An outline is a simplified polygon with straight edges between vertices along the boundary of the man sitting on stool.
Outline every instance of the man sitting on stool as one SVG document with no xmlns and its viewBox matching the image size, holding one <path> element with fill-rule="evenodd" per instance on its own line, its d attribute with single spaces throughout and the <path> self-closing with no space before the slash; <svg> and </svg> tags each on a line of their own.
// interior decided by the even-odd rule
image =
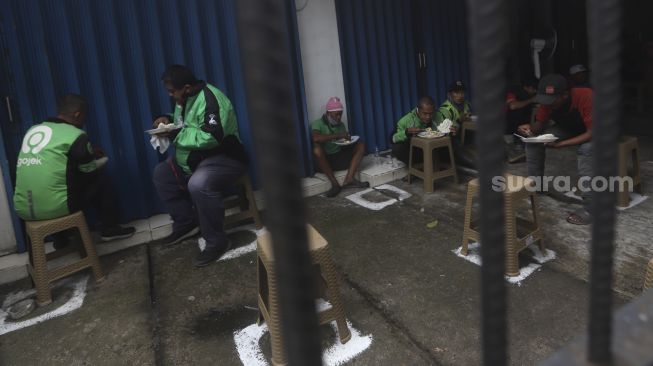
<svg viewBox="0 0 653 366">
<path fill-rule="evenodd" d="M 331 97 L 327 103 L 326 108 L 326 112 L 321 118 L 316 120 L 311 123 L 311 129 L 313 145 L 313 156 L 318 171 L 326 175 L 331 183 L 331 188 L 326 194 L 327 197 L 334 197 L 344 188 L 364 188 L 369 187 L 369 183 L 356 180 L 354 176 L 357 171 L 365 151 L 365 146 L 363 142 L 359 141 L 348 145 L 340 146 L 334 142 L 341 139 L 349 140 L 350 136 L 344 124 L 341 120 L 343 112 L 343 106 L 339 98 L 335 97 Z M 335 170 L 344 170 L 348 169 L 347 174 L 344 180 L 341 188 L 333 172 Z"/>
<path fill-rule="evenodd" d="M 401 118 L 397 123 L 394 133 L 391 138 L 392 142 L 391 146 L 393 156 L 408 165 L 409 163 L 410 142 L 411 138 L 428 128 L 434 129 L 437 127 L 433 119 L 435 104 L 432 98 L 425 96 L 419 99 L 416 107 Z M 421 161 L 421 155 L 414 160 Z"/>
<path fill-rule="evenodd" d="M 62 217 L 92 207 L 98 212 L 101 223 L 101 239 L 105 241 L 129 237 L 135 233 L 135 228 L 118 226 L 119 215 L 115 197 L 106 179 L 101 176 L 100 171 L 108 159 L 100 149 L 93 149 L 85 132 L 82 128 L 88 111 L 88 104 L 83 97 L 73 94 L 67 94 L 60 99 L 58 105 L 58 115 L 30 128 L 25 135 L 18 158 L 16 174 L 17 178 L 14 198 L 14 206 L 19 216 L 26 221 L 48 220 Z M 53 235 L 55 249 L 63 248 L 76 238 L 75 229 Z"/>
</svg>

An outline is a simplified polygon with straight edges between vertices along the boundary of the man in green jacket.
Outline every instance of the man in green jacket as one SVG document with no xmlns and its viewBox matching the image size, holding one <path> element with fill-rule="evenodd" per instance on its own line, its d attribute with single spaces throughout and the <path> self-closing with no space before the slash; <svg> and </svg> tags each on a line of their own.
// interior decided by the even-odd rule
<svg viewBox="0 0 653 366">
<path fill-rule="evenodd" d="M 99 171 L 106 163 L 108 159 L 100 149 L 93 149 L 83 128 L 88 108 L 86 100 L 79 95 L 67 94 L 58 101 L 58 117 L 51 117 L 29 129 L 23 140 L 17 163 L 14 205 L 19 216 L 26 221 L 35 221 L 59 218 L 90 207 L 96 208 L 101 220 L 101 237 L 104 241 L 132 236 L 136 230 L 132 227 L 122 227 L 118 225 L 118 212 L 115 199 L 105 180 L 100 177 Z M 55 235 L 55 248 L 65 247 L 74 237 L 73 230 Z"/>
<path fill-rule="evenodd" d="M 408 165 L 410 145 L 410 139 L 427 128 L 437 129 L 434 118 L 434 112 L 435 104 L 432 98 L 426 96 L 419 99 L 416 108 L 406 114 L 398 121 L 394 132 L 391 139 L 391 143 L 392 155 Z"/>
<path fill-rule="evenodd" d="M 334 197 L 341 191 L 341 187 L 338 182 L 333 172 L 335 170 L 348 170 L 344 180 L 342 188 L 364 188 L 369 187 L 369 182 L 360 182 L 354 178 L 365 152 L 365 144 L 361 141 L 353 142 L 347 145 L 341 146 L 334 142 L 341 139 L 349 140 L 350 136 L 344 124 L 341 120 L 343 112 L 343 106 L 339 98 L 331 97 L 326 105 L 326 112 L 320 119 L 316 120 L 311 123 L 311 133 L 313 144 L 313 155 L 317 170 L 325 174 L 331 182 L 331 189 L 325 193 L 327 197 Z"/>
<path fill-rule="evenodd" d="M 446 119 L 452 120 L 452 135 L 455 136 L 460 128 L 461 123 L 471 117 L 471 104 L 465 100 L 465 85 L 460 81 L 455 81 L 447 88 L 447 99 L 439 108 L 435 114 L 435 121 L 437 126 Z"/>
<path fill-rule="evenodd" d="M 218 259 L 230 248 L 230 243 L 224 230 L 223 225 L 225 211 L 223 201 L 224 191 L 229 188 L 245 173 L 248 160 L 243 146 L 240 141 L 235 113 L 231 102 L 222 92 L 212 85 L 197 79 L 190 69 L 180 65 L 172 65 L 163 74 L 162 79 L 164 86 L 175 102 L 174 114 L 157 117 L 154 122 L 154 128 L 163 123 L 174 123 L 183 127 L 171 136 L 176 151 L 173 157 L 155 167 L 153 175 L 154 184 L 161 198 L 165 203 L 173 220 L 173 233 L 161 240 L 164 245 L 172 245 L 196 234 L 200 231 L 206 242 L 205 249 L 199 253 L 194 264 L 199 267 L 205 266 Z"/>
<path fill-rule="evenodd" d="M 448 118 L 452 123 L 451 130 L 452 142 L 456 163 L 465 166 L 475 168 L 475 157 L 472 150 L 460 145 L 460 139 L 456 138 L 463 122 L 471 120 L 471 104 L 467 101 L 465 97 L 466 88 L 462 81 L 455 81 L 448 86 L 447 93 L 447 100 L 439 107 L 434 116 L 435 124 L 438 125 Z"/>
</svg>

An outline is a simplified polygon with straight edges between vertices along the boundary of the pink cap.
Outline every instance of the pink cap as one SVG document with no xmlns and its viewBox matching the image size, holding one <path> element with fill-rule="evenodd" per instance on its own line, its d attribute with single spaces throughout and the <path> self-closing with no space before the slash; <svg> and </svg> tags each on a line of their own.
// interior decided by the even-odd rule
<svg viewBox="0 0 653 366">
<path fill-rule="evenodd" d="M 343 111 L 343 105 L 338 97 L 331 97 L 328 101 L 326 105 L 326 111 L 328 112 L 339 111 Z"/>
</svg>

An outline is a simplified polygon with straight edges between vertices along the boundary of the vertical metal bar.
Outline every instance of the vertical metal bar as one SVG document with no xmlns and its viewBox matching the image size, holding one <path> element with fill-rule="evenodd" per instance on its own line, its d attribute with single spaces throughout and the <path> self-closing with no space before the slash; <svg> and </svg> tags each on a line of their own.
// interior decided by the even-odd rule
<svg viewBox="0 0 653 366">
<path fill-rule="evenodd" d="M 293 3 L 286 0 L 240 0 L 236 2 L 238 27 L 249 111 L 262 184 L 267 208 L 266 222 L 271 235 L 279 283 L 281 319 L 284 344 L 289 365 L 321 365 L 321 354 L 316 315 L 305 219 L 305 211 L 300 180 L 300 164 L 292 108 L 291 71 L 290 52 L 288 46 L 288 18 L 289 4 Z"/>
<path fill-rule="evenodd" d="M 482 290 L 482 331 L 483 361 L 484 365 L 500 366 L 506 364 L 507 357 L 506 344 L 506 296 L 504 274 L 505 250 L 504 244 L 505 238 L 504 226 L 503 193 L 492 190 L 492 178 L 503 174 L 503 150 L 496 147 L 502 145 L 502 136 L 504 129 L 504 101 L 506 86 L 506 75 L 508 32 L 508 9 L 506 0 L 468 0 L 468 23 L 470 30 L 470 41 L 473 81 L 473 89 L 475 93 L 475 107 L 480 119 L 477 143 L 478 154 L 480 201 L 480 234 L 482 261 L 481 278 Z"/>
<path fill-rule="evenodd" d="M 621 111 L 621 29 L 622 3 L 618 0 L 593 0 L 587 2 L 590 45 L 590 59 L 591 81 L 594 88 L 593 111 L 592 152 L 594 159 L 594 176 L 607 178 L 617 176 L 617 141 L 619 128 L 618 124 Z M 616 196 L 611 189 L 600 192 L 593 192 L 592 201 L 592 243 L 590 283 L 590 309 L 588 361 L 596 363 L 609 363 L 612 359 L 611 341 L 612 327 L 612 284 L 613 248 Z"/>
</svg>

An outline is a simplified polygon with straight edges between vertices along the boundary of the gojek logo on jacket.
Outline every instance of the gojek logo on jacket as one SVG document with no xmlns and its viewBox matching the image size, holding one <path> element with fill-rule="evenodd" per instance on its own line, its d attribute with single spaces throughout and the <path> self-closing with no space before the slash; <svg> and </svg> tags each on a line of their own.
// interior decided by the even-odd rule
<svg viewBox="0 0 653 366">
<path fill-rule="evenodd" d="M 31 153 L 35 155 L 41 152 L 51 140 L 53 131 L 50 127 L 41 125 L 43 126 L 38 126 L 30 130 L 26 135 L 23 140 L 21 151 L 25 154 Z M 32 157 L 28 158 L 19 158 L 17 164 L 18 167 L 22 166 L 41 165 L 42 162 L 40 157 Z"/>
</svg>

